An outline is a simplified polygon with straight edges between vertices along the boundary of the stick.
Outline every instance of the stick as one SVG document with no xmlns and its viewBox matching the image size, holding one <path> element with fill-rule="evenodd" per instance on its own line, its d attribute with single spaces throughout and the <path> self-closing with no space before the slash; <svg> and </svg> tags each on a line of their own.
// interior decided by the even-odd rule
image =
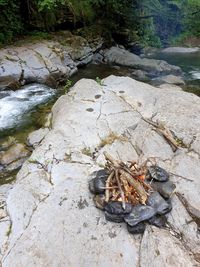
<svg viewBox="0 0 200 267">
<path fill-rule="evenodd" d="M 105 150 L 104 155 L 106 159 L 107 160 L 111 162 L 115 168 L 120 168 L 121 167 L 120 164 L 122 162 L 117 161 L 114 159 L 113 158 L 111 155 L 109 155 Z"/>
<path fill-rule="evenodd" d="M 163 135 L 170 145 L 171 145 L 173 152 L 174 152 L 180 147 L 177 144 L 177 143 L 170 131 L 170 130 L 165 127 L 162 126 L 157 123 L 154 122 L 148 119 L 142 117 L 143 120 L 148 123 L 155 127 L 157 132 Z"/>
<path fill-rule="evenodd" d="M 133 179 L 133 177 L 128 173 L 121 169 L 119 169 L 119 173 L 126 179 L 127 179 L 130 184 L 134 187 L 138 194 L 140 199 L 141 204 L 145 204 L 147 199 L 147 194 L 145 190 L 142 186 L 137 180 Z"/>
<path fill-rule="evenodd" d="M 106 183 L 106 188 L 107 188 L 111 187 L 109 186 L 112 178 L 113 178 L 114 174 L 114 171 L 112 171 L 110 175 L 109 175 L 107 180 Z M 105 202 L 108 202 L 110 197 L 109 190 L 110 189 L 106 189 L 105 194 Z"/>
<path fill-rule="evenodd" d="M 130 174 L 124 170 L 120 168 L 121 166 L 120 162 L 117 161 L 113 159 L 111 155 L 110 155 L 106 152 L 104 152 L 104 155 L 106 159 L 112 163 L 115 168 L 119 169 L 119 173 L 134 187 L 138 194 L 139 195 L 141 204 L 145 204 L 147 199 L 147 194 L 145 190 L 139 182 L 133 178 L 131 174 Z M 105 199 L 109 199 L 108 195 L 109 191 L 107 193 L 107 198 Z M 110 186 L 106 184 L 106 188 L 108 186 Z"/>
<path fill-rule="evenodd" d="M 173 175 L 179 178 L 184 179 L 191 182 L 195 182 L 193 180 L 183 176 L 170 172 L 168 173 L 172 175 Z"/>
<path fill-rule="evenodd" d="M 117 170 L 119 169 L 115 170 L 115 175 L 116 179 L 119 189 L 122 200 L 122 206 L 125 211 L 126 206 L 125 201 L 125 196 L 123 191 L 121 185 L 119 178 L 119 170 Z"/>
</svg>

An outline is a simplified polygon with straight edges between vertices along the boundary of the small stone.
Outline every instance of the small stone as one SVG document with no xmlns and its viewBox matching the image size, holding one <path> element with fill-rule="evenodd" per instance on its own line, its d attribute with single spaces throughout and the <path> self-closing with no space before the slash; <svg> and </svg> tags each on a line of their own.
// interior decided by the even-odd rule
<svg viewBox="0 0 200 267">
<path fill-rule="evenodd" d="M 95 178 L 94 178 L 93 179 L 89 181 L 89 187 L 90 191 L 94 194 L 103 194 L 105 192 L 106 182 L 106 181 L 108 177 L 108 173 L 104 170 L 100 170 L 98 171 L 93 173 L 92 175 L 93 177 L 95 176 Z"/>
<path fill-rule="evenodd" d="M 158 191 L 164 198 L 170 198 L 174 192 L 176 188 L 176 186 L 172 181 L 169 181 L 161 183 L 159 182 L 152 182 L 151 186 L 152 186 L 154 190 Z"/>
<path fill-rule="evenodd" d="M 101 195 L 95 195 L 93 199 L 95 206 L 99 209 L 104 210 L 106 202 L 105 204 L 105 195 L 103 194 L 99 194 Z"/>
<path fill-rule="evenodd" d="M 106 220 L 118 223 L 120 223 L 124 222 L 124 216 L 126 215 L 122 214 L 120 215 L 118 214 L 119 215 L 108 213 L 110 212 L 105 211 L 105 216 Z"/>
<path fill-rule="evenodd" d="M 106 204 L 105 209 L 108 213 L 119 215 L 125 215 L 129 214 L 132 210 L 133 206 L 129 203 L 126 203 L 125 208 L 126 209 L 123 209 L 122 204 L 122 202 L 115 201 L 111 201 Z"/>
<path fill-rule="evenodd" d="M 134 206 L 131 213 L 125 216 L 124 220 L 131 226 L 134 226 L 143 221 L 145 221 L 149 219 L 155 215 L 156 213 L 155 209 L 153 207 L 142 205 L 139 204 L 139 205 Z"/>
<path fill-rule="evenodd" d="M 161 215 L 164 214 L 168 213 L 171 209 L 171 205 L 165 201 L 163 197 L 157 192 L 153 192 L 155 193 L 152 193 L 149 197 L 147 201 L 147 205 L 153 208 L 156 212 L 157 213 Z"/>
<path fill-rule="evenodd" d="M 169 180 L 169 174 L 162 168 L 158 166 L 151 166 L 148 168 L 149 176 L 150 174 L 150 179 L 153 179 L 160 182 L 165 182 Z"/>
<path fill-rule="evenodd" d="M 134 226 L 129 226 L 131 225 L 127 224 L 127 229 L 129 233 L 134 234 L 140 234 L 144 233 L 146 226 L 147 225 L 143 222 L 140 223 Z"/>
<path fill-rule="evenodd" d="M 165 215 L 156 215 L 154 216 L 148 220 L 149 224 L 159 227 L 165 227 L 167 222 L 167 219 Z"/>
</svg>

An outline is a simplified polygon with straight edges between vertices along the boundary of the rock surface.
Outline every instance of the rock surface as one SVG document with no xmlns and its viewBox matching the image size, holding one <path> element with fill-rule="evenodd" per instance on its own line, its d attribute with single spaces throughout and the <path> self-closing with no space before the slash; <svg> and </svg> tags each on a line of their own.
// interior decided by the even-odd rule
<svg viewBox="0 0 200 267">
<path fill-rule="evenodd" d="M 41 141 L 42 141 L 49 131 L 49 129 L 47 128 L 41 128 L 37 130 L 32 132 L 28 135 L 27 141 L 28 145 L 35 147 L 39 145 Z"/>
<path fill-rule="evenodd" d="M 161 75 L 159 74 L 165 75 L 172 74 L 177 75 L 181 74 L 181 70 L 179 67 L 168 64 L 166 61 L 145 58 L 141 58 L 138 56 L 129 52 L 129 51 L 122 49 L 118 47 L 112 47 L 109 49 L 104 51 L 104 59 L 107 63 L 114 64 L 122 66 L 130 67 L 135 69 L 139 69 L 145 71 L 147 71 L 149 75 L 153 76 L 156 75 Z"/>
<path fill-rule="evenodd" d="M 54 36 L 56 37 L 49 41 L 45 40 L 28 43 L 22 46 L 8 47 L 0 50 L 0 90 L 5 89 L 18 89 L 21 85 L 36 82 L 45 84 L 51 87 L 56 87 L 59 82 L 63 81 L 76 72 L 78 66 L 87 64 L 92 61 L 93 55 L 94 52 L 102 46 L 102 39 L 97 40 L 93 43 L 88 44 L 87 40 L 79 36 L 74 36 L 69 32 L 62 32 L 62 34 Z"/>
<path fill-rule="evenodd" d="M 200 141 L 198 137 L 200 130 L 199 114 L 200 110 L 200 100 L 197 96 L 177 90 L 160 89 L 125 77 L 111 76 L 103 80 L 102 86 L 92 80 L 82 79 L 74 86 L 70 93 L 59 98 L 53 108 L 52 128 L 33 152 L 30 159 L 26 161 L 17 176 L 17 180 L 12 189 L 6 194 L 5 207 L 8 213 L 6 221 L 0 221 L 0 239 L 2 263 L 2 267 L 34 267 L 57 267 L 112 266 L 155 267 L 159 266 L 192 267 L 199 266 L 199 255 L 200 251 L 198 225 L 200 217 L 200 175 L 199 153 Z M 170 178 L 176 185 L 178 191 L 174 197 L 175 208 L 168 216 L 168 229 L 159 229 L 149 225 L 146 229 L 144 235 L 130 235 L 123 225 L 107 222 L 102 212 L 94 206 L 91 194 L 88 189 L 88 183 L 91 173 L 102 168 L 105 161 L 103 154 L 105 150 L 115 157 L 124 161 L 138 159 L 142 162 L 149 157 L 153 157 L 158 165 L 173 174 Z M 180 148 L 174 153 L 166 140 L 155 131 L 151 125 L 142 120 L 142 116 L 164 124 L 185 144 L 186 148 Z"/>
</svg>

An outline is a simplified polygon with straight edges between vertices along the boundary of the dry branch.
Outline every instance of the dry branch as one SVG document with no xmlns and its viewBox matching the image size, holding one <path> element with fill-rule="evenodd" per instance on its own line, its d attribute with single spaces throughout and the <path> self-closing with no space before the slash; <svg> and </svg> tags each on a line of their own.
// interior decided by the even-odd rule
<svg viewBox="0 0 200 267">
<path fill-rule="evenodd" d="M 133 166 L 132 162 L 129 166 L 121 161 L 115 160 L 111 155 L 104 151 L 104 155 L 107 161 L 106 165 L 110 171 L 110 174 L 106 182 L 106 187 L 105 198 L 107 203 L 110 199 L 114 200 L 118 199 L 122 202 L 122 206 L 125 210 L 125 203 L 130 202 L 136 204 L 138 203 L 145 204 L 148 197 L 148 190 L 152 188 L 140 178 L 145 178 L 146 170 L 144 167 L 145 166 L 139 167 L 135 161 Z M 108 189 L 113 187 L 113 191 Z M 115 189 L 117 185 L 118 189 Z M 111 198 L 110 196 L 111 193 Z"/>
</svg>

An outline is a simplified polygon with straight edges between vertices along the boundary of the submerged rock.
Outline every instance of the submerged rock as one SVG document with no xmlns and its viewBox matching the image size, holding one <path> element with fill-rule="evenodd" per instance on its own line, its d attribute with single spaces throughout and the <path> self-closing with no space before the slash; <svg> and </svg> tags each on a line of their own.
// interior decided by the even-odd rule
<svg viewBox="0 0 200 267">
<path fill-rule="evenodd" d="M 0 153 L 0 164 L 4 165 L 8 165 L 13 162 L 20 159 L 25 158 L 30 155 L 30 151 L 28 150 L 24 144 L 17 143 L 19 144 L 15 144 L 9 147 L 7 151 L 4 151 Z"/>
<path fill-rule="evenodd" d="M 176 185 L 171 181 L 164 182 L 160 183 L 161 182 L 154 182 L 154 180 L 151 184 L 152 188 L 156 191 L 157 191 L 165 198 L 170 198 L 174 192 L 176 188 Z"/>
<path fill-rule="evenodd" d="M 149 219 L 155 215 L 156 214 L 156 210 L 153 207 L 141 205 L 140 204 L 135 206 L 134 206 L 130 214 L 126 215 L 124 219 L 130 226 L 134 226 L 143 221 L 145 221 Z"/>
<path fill-rule="evenodd" d="M 146 223 L 144 222 L 142 222 L 134 226 L 129 226 L 131 225 L 127 224 L 127 229 L 129 233 L 134 234 L 140 234 L 144 233 L 146 227 Z"/>
<path fill-rule="evenodd" d="M 168 84 L 181 85 L 185 85 L 185 83 L 181 76 L 169 75 L 165 75 L 167 76 L 162 76 L 152 80 L 152 84 L 156 86 L 163 84 Z"/>
<path fill-rule="evenodd" d="M 169 180 L 169 174 L 162 168 L 158 166 L 150 166 L 148 169 L 148 171 L 150 178 L 156 180 L 160 182 L 165 182 Z"/>
<path fill-rule="evenodd" d="M 130 203 L 126 203 L 125 208 L 126 209 L 123 209 L 122 204 L 122 202 L 116 201 L 111 201 L 106 204 L 105 209 L 106 211 L 112 214 L 120 215 L 124 215 L 128 214 L 132 211 L 133 207 Z"/>
<path fill-rule="evenodd" d="M 170 204 L 163 199 L 161 195 L 157 192 L 152 193 L 150 196 L 149 196 L 147 201 L 147 205 L 153 208 L 156 212 L 157 213 L 161 215 L 164 214 L 168 213 L 171 209 L 172 208 Z"/>
</svg>

